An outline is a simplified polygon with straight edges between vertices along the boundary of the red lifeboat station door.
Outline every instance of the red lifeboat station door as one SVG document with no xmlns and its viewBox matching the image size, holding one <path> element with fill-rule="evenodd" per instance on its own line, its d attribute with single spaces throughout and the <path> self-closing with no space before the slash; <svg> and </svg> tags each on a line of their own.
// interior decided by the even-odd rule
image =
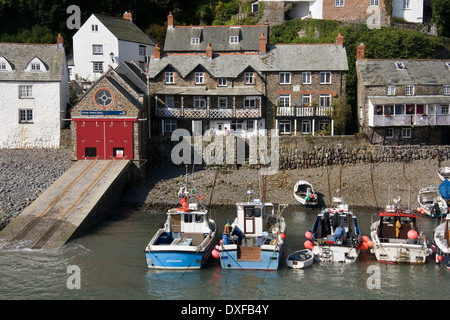
<svg viewBox="0 0 450 320">
<path fill-rule="evenodd" d="M 77 133 L 77 159 L 81 160 L 88 159 L 97 159 L 101 160 L 118 159 L 133 160 L 133 119 L 94 119 L 76 119 Z"/>
</svg>

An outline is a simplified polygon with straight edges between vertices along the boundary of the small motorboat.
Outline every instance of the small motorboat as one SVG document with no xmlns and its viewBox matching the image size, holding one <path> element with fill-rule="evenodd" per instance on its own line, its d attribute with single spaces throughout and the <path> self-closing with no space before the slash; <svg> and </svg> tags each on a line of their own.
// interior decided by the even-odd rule
<svg viewBox="0 0 450 320">
<path fill-rule="evenodd" d="M 419 189 L 418 200 L 419 206 L 418 211 L 431 217 L 435 218 L 447 214 L 447 201 L 441 196 L 439 191 L 437 187 L 428 187 Z"/>
<path fill-rule="evenodd" d="M 450 167 L 445 166 L 438 169 L 438 174 L 439 178 L 443 181 L 447 179 L 450 179 Z"/>
<path fill-rule="evenodd" d="M 434 232 L 434 242 L 437 248 L 436 253 L 436 263 L 441 262 L 447 270 L 450 270 L 450 253 L 449 246 L 450 238 L 449 234 L 450 223 L 449 225 L 450 216 L 447 215 L 444 222 L 437 227 Z"/>
<path fill-rule="evenodd" d="M 286 261 L 288 267 L 296 269 L 304 268 L 312 265 L 312 264 L 314 260 L 314 256 L 312 252 L 308 249 L 304 249 L 302 250 L 296 251 L 289 255 Z"/>
<path fill-rule="evenodd" d="M 316 206 L 318 203 L 318 198 L 317 194 L 314 190 L 312 184 L 306 181 L 302 180 L 298 180 L 294 187 L 293 194 L 294 194 L 294 198 L 301 204 L 305 206 Z"/>
</svg>

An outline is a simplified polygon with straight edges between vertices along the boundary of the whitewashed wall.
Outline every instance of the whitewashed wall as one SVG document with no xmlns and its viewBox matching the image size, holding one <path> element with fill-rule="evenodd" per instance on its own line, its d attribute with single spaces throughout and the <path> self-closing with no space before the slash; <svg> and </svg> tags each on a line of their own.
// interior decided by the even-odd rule
<svg viewBox="0 0 450 320">
<path fill-rule="evenodd" d="M 407 22 L 422 23 L 423 21 L 423 0 L 410 0 L 410 5 L 409 9 L 404 9 L 403 6 L 404 0 L 393 0 L 393 12 L 392 17 L 399 17 L 404 18 Z"/>
</svg>

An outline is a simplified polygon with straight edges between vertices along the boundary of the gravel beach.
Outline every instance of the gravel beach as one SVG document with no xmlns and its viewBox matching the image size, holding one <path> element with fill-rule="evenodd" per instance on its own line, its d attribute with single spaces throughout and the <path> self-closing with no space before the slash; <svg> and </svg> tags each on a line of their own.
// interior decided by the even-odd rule
<svg viewBox="0 0 450 320">
<path fill-rule="evenodd" d="M 276 203 L 286 203 L 292 205 L 299 205 L 293 197 L 293 187 L 298 179 L 306 180 L 312 183 L 321 200 L 321 205 L 329 204 L 332 196 L 337 195 L 336 190 L 340 189 L 340 194 L 350 206 L 384 207 L 387 201 L 389 185 L 392 194 L 399 188 L 404 204 L 408 203 L 409 189 L 411 208 L 417 207 L 417 195 L 420 188 L 432 185 L 437 186 L 441 183 L 437 175 L 438 168 L 445 165 L 450 166 L 450 161 L 446 160 L 440 162 L 436 159 L 405 162 L 389 162 L 368 164 L 340 165 L 308 169 L 281 170 L 276 174 L 265 177 L 265 201 Z M 0 230 L 73 165 L 68 147 L 60 149 L 25 149 L 19 150 L 3 149 L 0 155 Z M 210 204 L 214 207 L 234 206 L 236 202 L 245 200 L 247 190 L 254 190 L 258 196 L 264 182 L 258 170 L 244 169 L 218 169 L 215 183 L 216 169 L 198 169 L 194 171 L 189 167 L 188 179 L 194 187 L 198 196 L 204 197 L 203 203 Z M 179 206 L 178 190 L 186 181 L 186 166 L 177 167 L 149 168 L 145 183 L 132 186 L 121 200 L 124 205 L 148 209 L 174 207 Z"/>
</svg>

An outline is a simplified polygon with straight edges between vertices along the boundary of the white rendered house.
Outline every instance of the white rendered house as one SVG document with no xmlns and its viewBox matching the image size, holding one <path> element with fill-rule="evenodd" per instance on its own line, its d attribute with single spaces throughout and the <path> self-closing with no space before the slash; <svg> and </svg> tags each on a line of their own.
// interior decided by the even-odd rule
<svg viewBox="0 0 450 320">
<path fill-rule="evenodd" d="M 392 4 L 393 8 L 392 17 L 394 18 L 396 17 L 403 18 L 408 22 L 421 23 L 423 22 L 424 0 L 393 0 Z"/>
<path fill-rule="evenodd" d="M 77 79 L 83 82 L 94 82 L 110 67 L 115 68 L 123 61 L 135 61 L 144 71 L 146 66 L 146 57 L 152 54 L 154 46 L 154 42 L 132 22 L 132 17 L 131 13 L 126 12 L 122 18 L 111 17 L 97 14 L 92 14 L 76 33 L 73 37 L 73 66 L 71 72 L 71 80 Z"/>
<path fill-rule="evenodd" d="M 69 78 L 66 58 L 62 41 L 62 37 L 58 37 L 58 44 L 28 44 L 0 43 L 0 120 L 2 124 L 0 128 L 0 148 L 58 148 L 60 144 L 60 133 L 69 98 L 68 90 Z"/>
</svg>

